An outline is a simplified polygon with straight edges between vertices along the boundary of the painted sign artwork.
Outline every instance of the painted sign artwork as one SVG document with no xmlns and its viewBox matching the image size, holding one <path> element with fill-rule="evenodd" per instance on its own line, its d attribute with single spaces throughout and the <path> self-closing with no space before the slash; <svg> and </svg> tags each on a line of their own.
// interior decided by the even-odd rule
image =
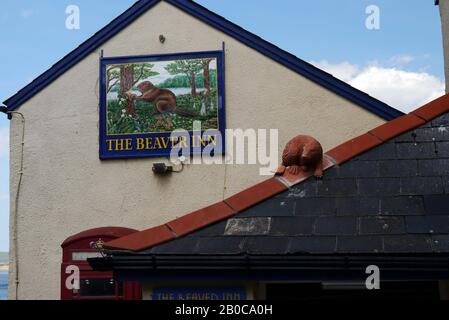
<svg viewBox="0 0 449 320">
<path fill-rule="evenodd" d="M 214 153 L 223 153 L 225 124 L 224 109 L 224 92 L 223 51 L 129 57 L 101 58 L 100 110 L 100 159 L 140 157 L 168 156 L 173 148 L 189 148 L 192 155 L 200 152 L 212 143 Z"/>
</svg>

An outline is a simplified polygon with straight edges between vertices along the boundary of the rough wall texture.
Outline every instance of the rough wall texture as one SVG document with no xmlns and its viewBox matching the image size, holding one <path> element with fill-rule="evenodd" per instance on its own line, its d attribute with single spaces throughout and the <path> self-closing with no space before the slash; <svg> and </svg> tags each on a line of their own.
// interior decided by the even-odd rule
<svg viewBox="0 0 449 320">
<path fill-rule="evenodd" d="M 326 90 L 225 35 L 203 24 L 163 1 L 137 20 L 21 107 L 26 119 L 23 184 L 18 205 L 19 216 L 18 229 L 20 278 L 19 299 L 59 299 L 61 250 L 60 245 L 68 236 L 90 228 L 105 226 L 120 226 L 142 229 L 157 225 L 221 199 L 261 180 L 258 166 L 187 166 L 182 173 L 163 178 L 155 178 L 151 172 L 152 163 L 161 159 L 122 160 L 101 162 L 98 158 L 98 79 L 99 50 L 103 48 L 105 56 L 115 56 L 213 50 L 219 49 L 226 41 L 226 119 L 228 128 L 279 128 L 280 150 L 290 138 L 299 133 L 309 134 L 317 138 L 327 149 L 382 123 L 381 119 Z M 11 128 L 11 199 L 15 199 L 17 185 L 21 127 L 20 120 L 14 119 Z M 162 45 L 158 39 L 161 33 L 168 39 Z M 11 294 L 15 285 L 10 281 Z"/>
<path fill-rule="evenodd" d="M 445 70 L 446 86 L 446 92 L 449 92 L 449 0 L 440 0 L 439 2 L 439 6 L 441 18 L 442 26 L 443 41 L 444 49 Z"/>
</svg>

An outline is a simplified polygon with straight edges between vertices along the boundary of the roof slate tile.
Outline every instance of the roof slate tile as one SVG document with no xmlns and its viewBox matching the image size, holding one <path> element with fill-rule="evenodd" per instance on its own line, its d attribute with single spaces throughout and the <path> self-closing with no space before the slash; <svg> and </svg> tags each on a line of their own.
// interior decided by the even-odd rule
<svg viewBox="0 0 449 320">
<path fill-rule="evenodd" d="M 386 194 L 394 196 L 400 194 L 400 178 L 365 178 L 363 179 L 358 179 L 358 194 L 362 196 L 380 196 Z"/>
<path fill-rule="evenodd" d="M 424 214 L 425 212 L 423 200 L 421 196 L 402 196 L 398 197 L 382 197 L 380 203 L 380 214 L 385 215 L 417 215 Z"/>
<path fill-rule="evenodd" d="M 386 177 L 412 177 L 418 175 L 418 161 L 414 159 L 412 160 L 392 160 L 378 161 L 379 176 Z"/>
<path fill-rule="evenodd" d="M 424 176 L 436 176 L 449 175 L 449 159 L 437 159 L 433 160 L 418 160 L 418 171 L 419 175 Z"/>
<path fill-rule="evenodd" d="M 198 238 L 195 250 L 196 251 L 192 253 L 203 254 L 239 254 L 245 252 L 244 247 L 246 238 L 242 236 L 224 236 L 222 237 L 204 237 Z M 187 251 L 183 253 L 190 253 Z"/>
<path fill-rule="evenodd" d="M 384 251 L 388 253 L 409 253 L 414 252 L 426 253 L 432 251 L 432 241 L 430 236 L 413 235 L 404 235 L 400 236 L 384 236 Z"/>
<path fill-rule="evenodd" d="M 320 198 L 304 198 L 296 200 L 295 213 L 296 216 L 315 215 L 331 215 L 336 213 L 335 198 L 327 197 Z"/>
<path fill-rule="evenodd" d="M 245 245 L 245 249 L 247 253 L 254 254 L 287 254 L 288 252 L 290 239 L 287 237 L 279 237 L 267 236 L 265 237 L 248 237 Z"/>
<path fill-rule="evenodd" d="M 380 236 L 338 236 L 337 239 L 337 251 L 343 253 L 377 253 L 383 251 L 383 238 Z"/>
<path fill-rule="evenodd" d="M 291 239 L 290 244 L 289 251 L 291 254 L 310 253 L 318 253 L 322 254 L 327 253 L 333 253 L 336 251 L 337 239 L 335 236 L 316 236 L 312 237 L 296 237 Z"/>
<path fill-rule="evenodd" d="M 300 217 L 289 218 L 277 217 L 273 218 L 272 222 L 272 226 L 270 234 L 276 236 L 292 236 L 307 235 L 311 235 L 313 231 L 313 227 L 316 219 L 316 217 L 310 216 Z"/>
<path fill-rule="evenodd" d="M 403 217 L 381 217 L 377 216 L 375 217 L 363 217 L 359 218 L 359 230 L 360 234 L 370 235 L 401 234 L 406 232 L 405 222 Z"/>
<path fill-rule="evenodd" d="M 449 158 L 449 142 L 445 141 L 447 142 L 436 142 L 436 146 L 437 156 L 440 158 Z"/>
<path fill-rule="evenodd" d="M 355 179 L 335 179 L 326 181 L 325 180 L 317 182 L 317 196 L 330 196 L 345 195 L 349 196 L 357 193 L 357 185 Z"/>
<path fill-rule="evenodd" d="M 372 215 L 378 215 L 380 212 L 380 197 L 367 197 L 352 196 L 348 197 L 344 197 L 336 198 L 336 208 L 338 216 L 353 215 L 359 216 Z"/>
<path fill-rule="evenodd" d="M 355 235 L 357 232 L 357 217 L 319 217 L 315 222 L 314 234 L 321 235 Z"/>
<path fill-rule="evenodd" d="M 424 201 L 424 205 L 426 210 L 426 214 L 431 215 L 449 215 L 449 194 L 446 194 L 442 195 L 426 195 L 423 197 Z"/>
<path fill-rule="evenodd" d="M 449 233 L 449 215 L 445 216 L 410 216 L 406 217 L 406 224 L 408 233 L 419 233 L 434 234 Z"/>
<path fill-rule="evenodd" d="M 398 159 L 431 159 L 436 157 L 436 151 L 434 143 L 430 142 L 431 143 L 400 143 L 396 144 L 397 150 L 397 155 Z"/>
<path fill-rule="evenodd" d="M 440 194 L 444 193 L 444 189 L 443 182 L 441 177 L 401 177 L 401 194 L 406 195 L 419 195 L 436 194 Z"/>
</svg>

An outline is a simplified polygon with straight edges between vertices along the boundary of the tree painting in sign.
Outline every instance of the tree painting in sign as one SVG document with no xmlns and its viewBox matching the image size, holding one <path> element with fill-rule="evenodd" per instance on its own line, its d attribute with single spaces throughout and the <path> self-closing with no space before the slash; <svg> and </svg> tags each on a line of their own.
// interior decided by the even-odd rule
<svg viewBox="0 0 449 320">
<path fill-rule="evenodd" d="M 160 133 L 170 132 L 176 129 L 192 130 L 194 121 L 201 121 L 203 130 L 212 129 L 218 129 L 218 99 L 217 76 L 217 58 L 203 58 L 168 61 L 161 61 L 106 65 L 106 79 L 107 121 L 106 126 L 107 134 Z"/>
</svg>

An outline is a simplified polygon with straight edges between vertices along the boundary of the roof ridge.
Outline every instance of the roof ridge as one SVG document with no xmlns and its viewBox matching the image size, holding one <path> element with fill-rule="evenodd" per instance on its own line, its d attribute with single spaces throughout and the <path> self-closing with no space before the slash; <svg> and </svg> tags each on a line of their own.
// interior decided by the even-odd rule
<svg viewBox="0 0 449 320">
<path fill-rule="evenodd" d="M 15 110 L 32 97 L 100 46 L 106 41 L 123 29 L 160 1 L 165 1 L 170 4 L 241 42 L 277 62 L 323 87 L 349 100 L 363 108 L 387 120 L 394 119 L 404 113 L 371 96 L 366 93 L 355 88 L 341 80 L 267 41 L 200 5 L 190 0 L 140 0 L 132 6 L 64 57 L 43 73 L 4 102 L 9 111 Z"/>
<path fill-rule="evenodd" d="M 282 176 L 276 176 L 252 186 L 230 197 L 212 205 L 193 212 L 157 227 L 134 233 L 112 241 L 105 244 L 104 248 L 137 251 L 149 248 L 186 235 L 212 224 L 233 216 L 298 184 L 313 176 L 313 172 L 302 172 L 296 175 L 291 175 L 287 172 Z M 334 148 L 324 154 L 324 170 L 343 163 L 399 135 L 422 125 L 440 115 L 449 111 L 449 94 L 446 94 L 407 114 L 374 128 L 363 134 L 345 142 Z M 167 231 L 170 232 L 171 237 L 167 237 Z"/>
</svg>

